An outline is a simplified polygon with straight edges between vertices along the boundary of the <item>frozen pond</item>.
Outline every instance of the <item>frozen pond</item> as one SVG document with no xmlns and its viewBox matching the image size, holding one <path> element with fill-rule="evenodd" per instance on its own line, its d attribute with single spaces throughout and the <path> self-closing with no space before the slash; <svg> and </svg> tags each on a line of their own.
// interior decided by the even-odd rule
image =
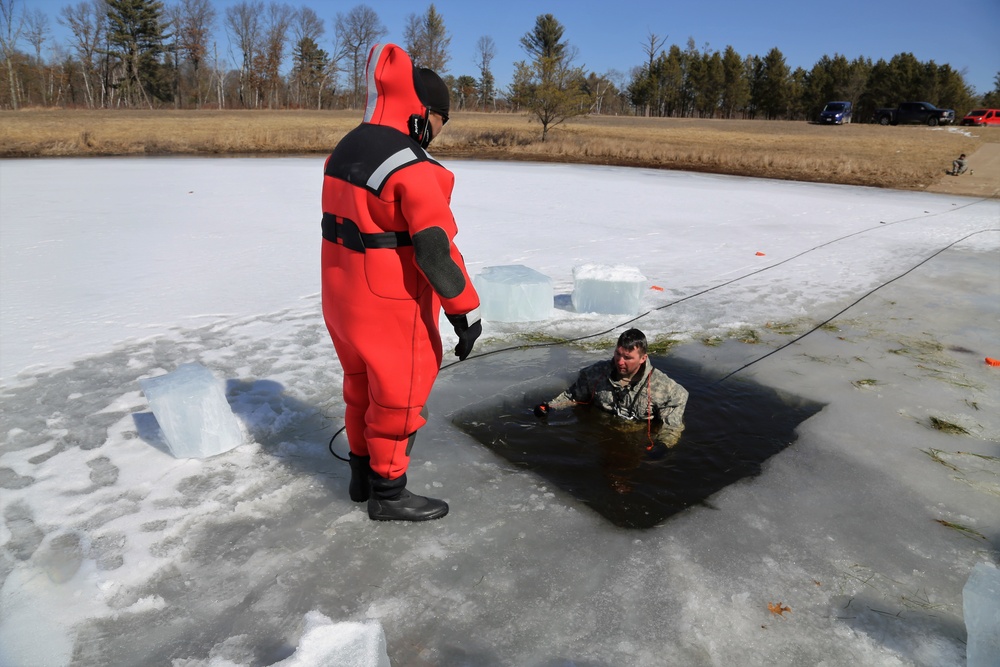
<svg viewBox="0 0 1000 667">
<path fill-rule="evenodd" d="M 318 290 L 321 159 L 0 160 L 0 421 L 0 581 L 0 665 L 268 665 L 306 655 L 301 640 L 307 617 L 379 625 L 393 665 L 561 666 L 789 664 L 961 666 L 966 660 L 961 590 L 975 563 L 1000 561 L 1000 370 L 983 362 L 1000 351 L 1000 201 L 643 170 L 455 162 L 458 242 L 473 274 L 488 266 L 524 264 L 554 279 L 557 306 L 548 321 L 515 324 L 487 323 L 474 358 L 443 369 L 409 470 L 412 489 L 447 499 L 453 509 L 445 519 L 421 525 L 377 524 L 347 498 L 348 467 L 330 455 L 326 443 L 342 424 L 341 373 L 320 316 Z M 679 343 L 657 361 L 699 387 L 704 423 L 692 418 L 688 456 L 699 456 L 695 441 L 735 443 L 755 428 L 753 419 L 726 406 L 745 404 L 802 410 L 754 470 L 641 528 L 616 525 L 559 477 L 518 463 L 454 425 L 472 415 L 496 414 L 495 425 L 539 437 L 564 428 L 550 453 L 563 457 L 592 421 L 580 414 L 543 428 L 521 414 L 504 422 L 500 416 L 561 385 L 610 347 L 625 324 Z M 175 460 L 164 452 L 138 381 L 195 360 L 227 379 L 229 401 L 253 441 L 209 460 Z M 639 319 L 574 312 L 569 305 L 573 266 L 591 262 L 634 264 L 650 281 Z"/>
</svg>

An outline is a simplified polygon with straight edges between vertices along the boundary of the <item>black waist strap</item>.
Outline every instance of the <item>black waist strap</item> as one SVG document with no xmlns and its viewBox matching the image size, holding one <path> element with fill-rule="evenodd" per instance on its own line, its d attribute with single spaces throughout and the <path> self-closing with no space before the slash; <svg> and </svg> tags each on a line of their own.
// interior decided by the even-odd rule
<svg viewBox="0 0 1000 667">
<path fill-rule="evenodd" d="M 331 214 L 324 212 L 322 222 L 322 235 L 325 240 L 335 243 L 339 242 L 345 247 L 351 250 L 363 253 L 368 249 L 389 249 L 406 246 L 412 246 L 412 240 L 409 234 L 404 232 L 361 233 L 356 223 L 346 218 L 340 218 Z"/>
</svg>

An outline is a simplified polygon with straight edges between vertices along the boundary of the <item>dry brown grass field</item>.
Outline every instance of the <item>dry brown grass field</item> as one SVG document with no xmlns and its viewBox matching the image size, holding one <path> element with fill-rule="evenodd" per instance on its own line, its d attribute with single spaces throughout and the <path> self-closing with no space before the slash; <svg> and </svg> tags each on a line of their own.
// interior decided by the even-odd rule
<svg viewBox="0 0 1000 667">
<path fill-rule="evenodd" d="M 885 127 L 868 124 L 824 126 L 798 121 L 760 121 L 586 116 L 573 119 L 551 130 L 545 143 L 541 141 L 541 126 L 524 114 L 457 112 L 433 148 L 435 157 L 544 161 L 632 166 L 915 190 L 925 189 L 937 182 L 959 152 L 971 155 L 985 144 L 1000 143 L 1000 128 L 973 128 Z M 169 155 L 325 154 L 361 119 L 361 111 L 145 111 L 23 110 L 0 112 L 0 157 L 106 156 L 113 155 Z"/>
</svg>

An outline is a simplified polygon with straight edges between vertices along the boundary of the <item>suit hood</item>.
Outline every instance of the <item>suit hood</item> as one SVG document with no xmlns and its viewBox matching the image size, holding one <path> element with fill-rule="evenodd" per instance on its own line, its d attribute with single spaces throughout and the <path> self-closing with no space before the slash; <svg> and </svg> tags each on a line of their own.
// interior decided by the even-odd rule
<svg viewBox="0 0 1000 667">
<path fill-rule="evenodd" d="M 415 69 L 408 54 L 399 46 L 390 43 L 374 45 L 369 54 L 366 70 L 367 92 L 367 102 L 364 122 L 372 124 L 391 127 L 409 135 L 409 120 L 412 115 L 424 116 L 428 110 L 420 100 L 416 87 Z"/>
</svg>

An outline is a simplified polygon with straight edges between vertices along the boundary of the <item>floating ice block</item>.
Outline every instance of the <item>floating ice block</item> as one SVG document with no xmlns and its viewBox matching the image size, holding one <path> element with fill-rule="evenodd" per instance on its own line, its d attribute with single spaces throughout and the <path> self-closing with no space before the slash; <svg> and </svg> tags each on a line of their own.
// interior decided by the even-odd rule
<svg viewBox="0 0 1000 667">
<path fill-rule="evenodd" d="M 636 314 L 640 312 L 641 298 L 644 290 L 646 279 L 637 268 L 623 265 L 610 266 L 594 264 L 586 264 L 573 268 L 574 288 L 571 299 L 574 309 L 578 312 L 590 312 L 606 314 Z"/>
<path fill-rule="evenodd" d="M 979 562 L 974 568 L 963 589 L 963 610 L 967 633 L 967 667 L 1000 667 L 1000 569 Z"/>
<path fill-rule="evenodd" d="M 480 310 L 483 319 L 501 322 L 516 322 L 544 320 L 550 318 L 553 305 L 553 287 L 551 279 L 535 270 L 521 265 L 485 267 L 473 280 L 481 302 Z"/>
<path fill-rule="evenodd" d="M 177 458 L 205 458 L 228 451 L 244 442 L 243 431 L 226 398 L 222 383 L 205 367 L 196 363 L 181 364 L 175 371 L 158 377 L 138 380 L 164 436 L 171 454 Z"/>
</svg>

